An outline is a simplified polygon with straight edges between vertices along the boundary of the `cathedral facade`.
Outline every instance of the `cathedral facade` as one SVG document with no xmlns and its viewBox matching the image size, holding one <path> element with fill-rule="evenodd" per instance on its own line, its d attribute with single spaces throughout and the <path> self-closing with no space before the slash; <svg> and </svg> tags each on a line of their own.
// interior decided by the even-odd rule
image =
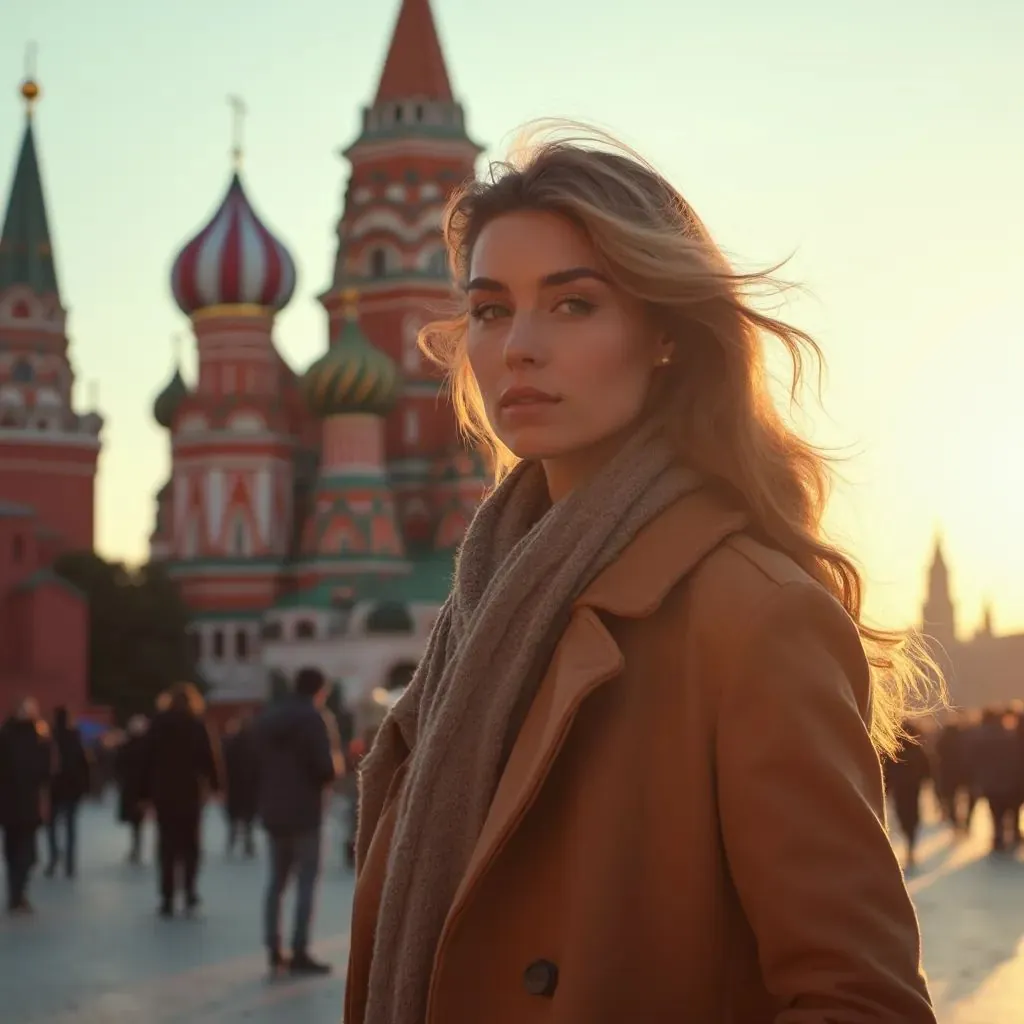
<svg viewBox="0 0 1024 1024">
<path fill-rule="evenodd" d="M 489 477 L 480 457 L 464 448 L 436 370 L 424 362 L 415 341 L 419 330 L 452 294 L 440 225 L 444 204 L 454 188 L 472 175 L 480 149 L 467 134 L 463 107 L 454 97 L 428 0 L 403 0 L 374 98 L 362 111 L 361 132 L 344 154 L 352 167 L 339 220 L 333 278 L 319 298 L 325 314 L 325 352 L 302 373 L 290 368 L 274 343 L 274 316 L 293 298 L 296 268 L 288 249 L 255 212 L 238 167 L 214 216 L 178 254 L 170 276 L 174 299 L 191 326 L 198 354 L 198 379 L 189 385 L 178 370 L 156 399 L 153 414 L 169 435 L 172 471 L 159 493 L 150 554 L 168 565 L 192 613 L 192 640 L 200 670 L 221 713 L 265 699 L 273 676 L 288 677 L 305 664 L 318 666 L 354 700 L 407 679 L 450 586 L 455 551 Z"/>
</svg>

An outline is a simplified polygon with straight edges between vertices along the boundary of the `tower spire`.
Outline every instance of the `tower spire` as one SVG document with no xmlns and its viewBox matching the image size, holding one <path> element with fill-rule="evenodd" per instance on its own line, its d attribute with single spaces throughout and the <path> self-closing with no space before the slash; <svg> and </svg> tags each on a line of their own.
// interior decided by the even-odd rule
<svg viewBox="0 0 1024 1024">
<path fill-rule="evenodd" d="M 233 140 L 232 151 L 232 162 L 236 172 L 241 170 L 243 158 L 243 145 L 244 119 L 247 113 L 247 109 L 243 100 L 235 95 L 228 96 L 228 102 L 232 109 Z"/>
<path fill-rule="evenodd" d="M 31 73 L 22 82 L 19 91 L 26 104 L 26 122 L 0 237 L 0 290 L 15 285 L 26 285 L 38 294 L 59 294 L 41 177 L 34 138 L 32 112 L 42 90 Z M 26 63 L 30 72 L 34 65 L 34 51 L 30 48 Z"/>
<path fill-rule="evenodd" d="M 447 69 L 429 0 L 402 0 L 377 92 L 374 105 L 401 100 L 421 99 L 452 103 L 453 95 Z"/>
</svg>

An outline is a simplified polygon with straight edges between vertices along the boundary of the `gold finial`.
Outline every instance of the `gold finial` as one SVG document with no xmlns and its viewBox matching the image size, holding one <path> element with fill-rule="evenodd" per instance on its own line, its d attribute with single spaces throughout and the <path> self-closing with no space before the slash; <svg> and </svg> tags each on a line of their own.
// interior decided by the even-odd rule
<svg viewBox="0 0 1024 1024">
<path fill-rule="evenodd" d="M 26 103 L 27 113 L 31 116 L 33 108 L 41 93 L 41 89 L 36 80 L 35 71 L 36 43 L 29 43 L 26 48 L 25 76 L 20 85 L 19 91 Z"/>
<path fill-rule="evenodd" d="M 247 109 L 243 100 L 239 96 L 231 95 L 227 100 L 233 111 L 233 136 L 232 157 L 233 165 L 236 171 L 241 169 L 243 157 L 243 137 L 244 119 L 247 113 Z"/>
<path fill-rule="evenodd" d="M 350 287 L 344 289 L 341 293 L 340 297 L 342 302 L 344 314 L 347 320 L 354 321 L 358 319 L 358 313 L 359 291 L 355 288 Z"/>
</svg>

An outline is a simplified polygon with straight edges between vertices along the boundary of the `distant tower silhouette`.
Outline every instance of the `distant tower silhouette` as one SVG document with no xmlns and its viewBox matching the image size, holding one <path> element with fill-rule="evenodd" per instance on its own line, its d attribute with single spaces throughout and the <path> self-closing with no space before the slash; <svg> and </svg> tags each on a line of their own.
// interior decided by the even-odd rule
<svg viewBox="0 0 1024 1024">
<path fill-rule="evenodd" d="M 992 638 L 994 636 L 993 615 L 993 610 L 991 600 L 986 600 L 983 609 L 983 618 L 981 626 L 978 633 L 980 637 Z"/>
<path fill-rule="evenodd" d="M 936 539 L 933 558 L 929 573 L 928 591 L 923 611 L 923 632 L 947 649 L 956 642 L 956 614 L 950 587 L 949 572 L 942 548 L 942 539 L 940 535 Z"/>
</svg>

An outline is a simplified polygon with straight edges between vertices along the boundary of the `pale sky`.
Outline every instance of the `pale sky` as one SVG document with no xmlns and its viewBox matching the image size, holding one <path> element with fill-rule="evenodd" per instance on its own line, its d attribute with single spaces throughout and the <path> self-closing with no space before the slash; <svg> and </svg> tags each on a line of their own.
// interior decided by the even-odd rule
<svg viewBox="0 0 1024 1024">
<path fill-rule="evenodd" d="M 1024 629 L 1024 458 L 1024 329 L 1018 309 L 1024 278 L 1024 4 L 1014 0 L 938 5 L 931 0 L 863 0 L 858 5 L 785 0 L 686 5 L 654 0 L 600 6 L 591 0 L 433 0 L 455 90 L 467 108 L 470 132 L 494 157 L 520 123 L 539 116 L 579 117 L 611 129 L 657 164 L 690 200 L 721 243 L 746 267 L 794 256 L 785 273 L 810 293 L 791 302 L 787 316 L 817 334 L 829 362 L 824 411 L 811 407 L 803 421 L 813 437 L 848 454 L 827 521 L 832 535 L 851 547 L 867 571 L 869 615 L 886 626 L 916 622 L 935 529 L 942 528 L 962 620 L 970 633 L 991 596 L 997 633 Z M 27 41 L 38 42 L 38 141 L 81 405 L 94 378 L 106 424 L 97 498 L 98 549 L 133 562 L 145 558 L 155 492 L 168 476 L 168 437 L 151 419 L 151 401 L 172 372 L 171 336 L 186 333 L 186 370 L 194 367 L 194 341 L 169 292 L 168 273 L 177 249 L 202 226 L 227 187 L 231 138 L 228 93 L 247 102 L 245 177 L 250 199 L 299 264 L 298 294 L 278 320 L 276 342 L 294 367 L 306 367 L 326 346 L 326 319 L 314 297 L 328 284 L 346 167 L 336 153 L 356 136 L 358 110 L 374 91 L 399 0 L 292 0 L 287 4 L 203 0 L 147 5 L 128 0 L 4 0 L 0 24 L 0 179 L 4 202 L 24 120 L 17 93 Z"/>
</svg>

